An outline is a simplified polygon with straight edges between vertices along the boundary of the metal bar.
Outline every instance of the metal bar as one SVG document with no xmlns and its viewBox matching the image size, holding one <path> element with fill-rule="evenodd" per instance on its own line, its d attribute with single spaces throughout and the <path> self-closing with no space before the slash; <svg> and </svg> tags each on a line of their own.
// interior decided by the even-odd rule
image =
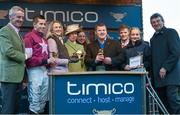
<svg viewBox="0 0 180 115">
<path fill-rule="evenodd" d="M 150 94 L 156 102 L 164 114 L 169 115 L 168 111 L 167 110 L 162 102 L 155 91 L 151 84 L 150 78 L 149 80 L 147 73 L 146 75 L 147 81 L 148 81 L 148 85 L 146 85 L 146 88 Z"/>
</svg>

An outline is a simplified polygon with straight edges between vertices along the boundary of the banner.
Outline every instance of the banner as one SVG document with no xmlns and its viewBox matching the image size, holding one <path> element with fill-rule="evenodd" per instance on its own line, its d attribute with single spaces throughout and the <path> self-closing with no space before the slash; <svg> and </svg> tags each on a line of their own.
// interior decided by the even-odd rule
<svg viewBox="0 0 180 115">
<path fill-rule="evenodd" d="M 127 75 L 109 74 L 111 75 L 103 74 L 92 74 L 94 75 L 89 74 L 85 74 L 83 75 L 66 75 L 52 76 L 53 81 L 52 84 L 52 97 L 50 101 L 52 104 L 51 108 L 52 114 L 97 114 L 98 112 L 102 114 L 102 113 L 115 114 L 144 114 L 145 112 L 146 107 L 145 102 L 145 87 L 144 82 L 145 84 L 144 77 L 141 75 Z"/>
<path fill-rule="evenodd" d="M 141 6 L 135 5 L 117 6 L 119 5 L 95 5 L 75 4 L 63 4 L 43 3 L 39 4 L 25 3 L 15 3 L 11 2 L 7 3 L 8 2 L 0 3 L 0 26 L 4 26 L 5 25 L 9 22 L 8 17 L 8 11 L 12 6 L 17 5 L 23 7 L 25 10 L 25 20 L 24 27 L 32 27 L 32 20 L 34 16 L 39 14 L 44 15 L 47 20 L 47 21 L 58 20 L 67 25 L 68 24 L 77 23 L 86 28 L 94 28 L 97 23 L 102 23 L 106 24 L 108 28 L 117 29 L 118 29 L 121 24 L 126 24 L 131 27 L 134 26 L 142 28 L 142 17 Z"/>
</svg>

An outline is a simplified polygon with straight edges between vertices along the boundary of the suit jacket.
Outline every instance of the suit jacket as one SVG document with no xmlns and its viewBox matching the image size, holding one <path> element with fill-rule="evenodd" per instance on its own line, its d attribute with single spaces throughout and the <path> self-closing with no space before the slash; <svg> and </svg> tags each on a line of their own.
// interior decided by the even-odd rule
<svg viewBox="0 0 180 115">
<path fill-rule="evenodd" d="M 2 82 L 19 83 L 23 80 L 25 65 L 25 58 L 23 42 L 22 40 L 11 26 L 9 24 L 2 28 L 1 27 L 0 34 L 0 81 Z"/>
<path fill-rule="evenodd" d="M 160 31 L 155 33 L 151 39 L 150 41 L 151 43 L 152 61 L 153 70 L 153 74 L 155 85 L 155 87 L 161 87 L 169 85 L 180 85 L 180 39 L 176 30 L 168 28 L 163 27 Z M 166 69 L 167 71 L 167 75 L 166 73 L 165 79 L 161 79 L 159 75 L 159 72 L 162 67 Z"/>
<path fill-rule="evenodd" d="M 112 63 L 112 65 L 106 65 L 105 63 L 104 67 L 105 65 L 105 70 L 119 70 L 123 67 L 121 67 L 124 62 L 125 64 L 125 50 L 121 48 L 119 42 L 114 40 L 112 40 L 108 38 L 107 37 L 103 51 L 105 57 L 111 57 Z M 85 63 L 88 68 L 92 68 L 92 70 L 96 71 L 96 66 L 99 66 L 99 64 L 95 63 L 95 60 L 100 48 L 98 40 L 95 41 L 87 45 L 86 50 Z"/>
</svg>

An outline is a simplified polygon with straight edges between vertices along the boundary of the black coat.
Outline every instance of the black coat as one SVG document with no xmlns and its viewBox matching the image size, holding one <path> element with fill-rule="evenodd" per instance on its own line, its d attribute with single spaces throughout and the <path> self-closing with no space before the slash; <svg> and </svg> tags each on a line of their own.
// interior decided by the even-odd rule
<svg viewBox="0 0 180 115">
<path fill-rule="evenodd" d="M 133 46 L 132 42 L 129 42 L 129 43 L 126 48 L 125 50 L 126 50 L 127 61 L 126 64 L 129 64 L 129 58 L 134 57 L 139 55 L 143 55 L 143 63 L 145 68 L 149 71 L 150 67 L 150 62 L 151 58 L 150 47 L 148 42 L 140 40 L 138 40 L 138 42 L 137 40 Z"/>
<path fill-rule="evenodd" d="M 125 52 L 120 46 L 119 42 L 108 38 L 105 43 L 104 50 L 103 48 L 104 56 L 107 57 L 111 57 L 112 61 L 112 65 L 106 65 L 105 63 L 105 69 L 109 71 L 114 70 L 120 70 L 122 63 L 125 63 Z M 86 50 L 85 63 L 88 68 L 92 68 L 92 70 L 96 71 L 96 66 L 100 65 L 98 64 L 96 64 L 95 61 L 97 55 L 100 48 L 98 40 L 95 40 L 95 41 L 87 45 Z"/>
<path fill-rule="evenodd" d="M 152 62 L 153 71 L 153 75 L 154 79 L 155 87 L 163 87 L 169 85 L 180 85 L 180 39 L 176 30 L 169 28 L 167 28 L 163 27 L 160 31 L 155 33 L 153 36 L 150 41 L 151 43 Z M 166 69 L 167 71 L 167 75 L 166 73 L 165 79 L 161 79 L 159 75 L 159 72 L 162 67 Z"/>
</svg>

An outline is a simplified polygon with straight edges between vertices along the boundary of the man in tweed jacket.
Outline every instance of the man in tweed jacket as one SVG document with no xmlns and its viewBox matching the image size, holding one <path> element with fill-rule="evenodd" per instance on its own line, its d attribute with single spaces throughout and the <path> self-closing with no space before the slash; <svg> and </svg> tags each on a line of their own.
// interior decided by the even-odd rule
<svg viewBox="0 0 180 115">
<path fill-rule="evenodd" d="M 16 95 L 16 91 L 19 85 L 19 83 L 21 83 L 23 79 L 25 66 L 25 58 L 23 42 L 18 33 L 20 28 L 23 24 L 24 20 L 24 11 L 21 7 L 17 6 L 13 6 L 9 11 L 9 16 L 10 22 L 0 30 L 0 80 L 1 84 L 2 100 L 2 113 L 5 114 L 11 114 L 15 113 L 15 105 Z"/>
</svg>

